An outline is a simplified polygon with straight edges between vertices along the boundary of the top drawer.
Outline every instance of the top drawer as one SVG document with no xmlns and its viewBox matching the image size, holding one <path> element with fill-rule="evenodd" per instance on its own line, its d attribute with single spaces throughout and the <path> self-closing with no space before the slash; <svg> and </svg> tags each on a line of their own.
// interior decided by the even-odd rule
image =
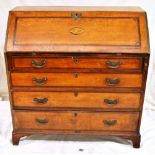
<svg viewBox="0 0 155 155">
<path fill-rule="evenodd" d="M 60 69 L 99 69 L 101 70 L 110 69 L 114 71 L 115 70 L 141 70 L 142 68 L 142 59 L 141 57 L 137 58 L 139 57 L 118 58 L 110 57 L 109 58 L 86 56 L 60 56 L 54 57 L 13 57 L 12 61 L 13 63 L 13 68 L 18 69 L 28 68 L 31 69 L 36 69 L 40 71 L 42 69 L 53 69 L 51 68 Z"/>
<path fill-rule="evenodd" d="M 24 51 L 28 52 L 30 51 L 59 52 L 87 52 L 112 53 L 116 52 L 135 53 L 145 53 L 149 51 L 148 42 L 148 34 L 147 29 L 146 16 L 145 12 L 128 12 L 124 11 L 118 12 L 113 10 L 111 11 L 84 11 L 45 11 L 37 12 L 39 11 L 27 12 L 28 11 L 20 12 L 21 11 L 13 12 L 15 11 L 10 12 L 6 47 L 6 51 Z"/>
</svg>

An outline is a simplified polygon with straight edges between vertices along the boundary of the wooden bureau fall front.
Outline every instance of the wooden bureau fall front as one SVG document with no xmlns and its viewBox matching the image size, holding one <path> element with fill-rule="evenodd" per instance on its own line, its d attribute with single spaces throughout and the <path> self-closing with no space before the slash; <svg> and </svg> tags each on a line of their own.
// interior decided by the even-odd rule
<svg viewBox="0 0 155 155">
<path fill-rule="evenodd" d="M 8 28 L 7 31 L 5 55 L 11 105 L 12 109 L 13 127 L 13 144 L 18 144 L 21 137 L 37 133 L 50 134 L 69 134 L 102 136 L 106 135 L 111 136 L 116 136 L 132 140 L 134 147 L 140 147 L 140 135 L 139 131 L 144 98 L 145 88 L 149 59 L 149 49 L 147 19 L 146 14 L 142 9 L 134 7 L 39 7 L 18 7 L 9 12 Z"/>
</svg>

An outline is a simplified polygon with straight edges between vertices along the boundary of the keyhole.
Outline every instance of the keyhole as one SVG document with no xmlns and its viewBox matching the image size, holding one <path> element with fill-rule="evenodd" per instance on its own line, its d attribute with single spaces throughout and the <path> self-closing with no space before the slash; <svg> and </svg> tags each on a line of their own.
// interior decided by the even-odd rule
<svg viewBox="0 0 155 155">
<path fill-rule="evenodd" d="M 74 73 L 74 77 L 77 78 L 78 78 L 78 73 Z"/>
</svg>

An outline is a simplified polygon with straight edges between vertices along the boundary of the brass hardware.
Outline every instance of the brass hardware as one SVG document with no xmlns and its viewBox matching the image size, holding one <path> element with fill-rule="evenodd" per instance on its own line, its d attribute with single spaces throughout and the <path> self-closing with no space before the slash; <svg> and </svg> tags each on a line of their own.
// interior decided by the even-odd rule
<svg viewBox="0 0 155 155">
<path fill-rule="evenodd" d="M 77 56 L 73 56 L 73 58 L 74 64 L 78 64 L 78 57 Z"/>
<path fill-rule="evenodd" d="M 74 20 L 76 20 L 80 18 L 81 18 L 82 14 L 80 13 L 72 13 L 71 16 Z"/>
<path fill-rule="evenodd" d="M 78 73 L 74 73 L 74 77 L 77 78 L 78 78 Z"/>
<path fill-rule="evenodd" d="M 33 101 L 37 104 L 43 104 L 47 103 L 48 99 L 49 98 L 33 98 Z"/>
<path fill-rule="evenodd" d="M 44 85 L 47 81 L 49 79 L 45 78 L 32 78 L 32 80 L 35 84 L 40 85 Z"/>
<path fill-rule="evenodd" d="M 117 122 L 117 120 L 103 120 L 104 125 L 107 126 L 112 126 L 116 124 Z"/>
<path fill-rule="evenodd" d="M 74 96 L 77 97 L 78 95 L 78 91 L 74 91 Z"/>
<path fill-rule="evenodd" d="M 48 122 L 48 120 L 47 119 L 37 118 L 36 117 L 35 121 L 41 124 L 47 124 Z"/>
<path fill-rule="evenodd" d="M 118 100 L 116 100 L 104 99 L 104 102 L 109 105 L 116 105 L 118 102 Z"/>
<path fill-rule="evenodd" d="M 119 67 L 122 63 L 123 62 L 117 61 L 119 62 L 115 62 L 109 60 L 108 62 L 107 60 L 106 64 L 109 66 L 107 67 L 114 69 Z"/>
<path fill-rule="evenodd" d="M 45 60 L 41 60 L 39 61 L 32 60 L 32 66 L 35 68 L 43 68 L 47 62 Z"/>
<path fill-rule="evenodd" d="M 105 80 L 108 85 L 115 85 L 120 83 L 120 79 L 116 79 L 106 78 Z"/>
</svg>

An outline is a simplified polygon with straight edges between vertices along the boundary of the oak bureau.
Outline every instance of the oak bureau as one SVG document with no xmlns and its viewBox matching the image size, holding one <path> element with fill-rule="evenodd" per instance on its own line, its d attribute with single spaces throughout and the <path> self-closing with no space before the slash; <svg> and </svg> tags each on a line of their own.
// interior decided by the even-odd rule
<svg viewBox="0 0 155 155">
<path fill-rule="evenodd" d="M 10 11 L 9 14 L 5 51 L 6 64 L 13 121 L 13 131 L 12 136 L 13 144 L 18 144 L 21 137 L 39 133 L 46 134 L 102 136 L 116 136 L 133 141 L 133 147 L 138 148 L 140 145 L 140 133 L 139 133 L 144 97 L 149 59 L 149 44 L 146 12 L 137 7 L 17 7 Z"/>
</svg>

